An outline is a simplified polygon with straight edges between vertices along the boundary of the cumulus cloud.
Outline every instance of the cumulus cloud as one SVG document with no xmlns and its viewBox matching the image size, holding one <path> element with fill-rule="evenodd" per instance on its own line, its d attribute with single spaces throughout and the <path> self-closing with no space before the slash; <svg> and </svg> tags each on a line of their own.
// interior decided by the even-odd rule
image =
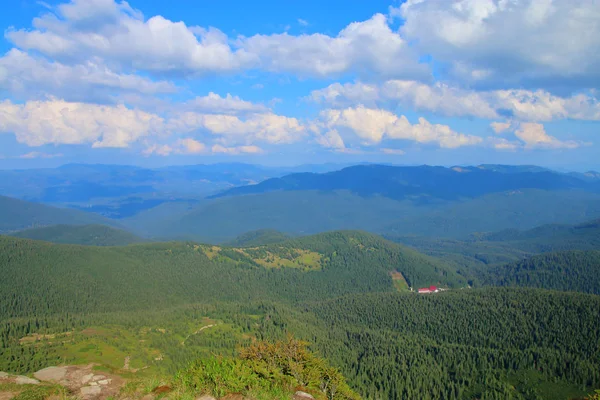
<svg viewBox="0 0 600 400">
<path fill-rule="evenodd" d="M 153 155 L 166 156 L 173 154 L 179 154 L 192 155 L 204 153 L 207 151 L 206 145 L 192 138 L 183 138 L 177 140 L 173 145 L 165 144 L 159 144 L 155 143 L 151 144 L 147 143 L 145 148 L 142 153 L 147 156 Z"/>
<path fill-rule="evenodd" d="M 36 98 L 43 98 L 49 95 L 69 100 L 80 100 L 94 98 L 102 100 L 108 99 L 116 92 L 129 92 L 143 94 L 171 93 L 177 89 L 172 83 L 164 81 L 154 81 L 137 75 L 117 73 L 111 70 L 99 60 L 94 61 L 88 60 L 82 64 L 70 65 L 49 61 L 41 57 L 36 57 L 17 49 L 13 49 L 0 58 L 0 89 L 8 90 L 13 95 L 29 99 Z"/>
<path fill-rule="evenodd" d="M 46 144 L 80 144 L 91 143 L 93 147 L 126 147 L 140 138 L 156 132 L 163 126 L 163 119 L 156 115 L 137 110 L 129 109 L 122 105 L 116 106 L 107 106 L 73 102 L 66 102 L 62 100 L 30 101 L 24 104 L 15 104 L 7 100 L 0 104 L 0 132 L 14 133 L 17 140 L 30 146 L 40 146 Z"/>
<path fill-rule="evenodd" d="M 183 112 L 174 116 L 169 122 L 169 129 L 178 132 L 192 132 L 200 130 L 205 130 L 214 135 L 219 136 L 219 140 L 224 144 L 230 145 L 237 144 L 249 144 L 260 141 L 272 144 L 286 144 L 298 141 L 305 134 L 305 128 L 298 119 L 275 114 L 271 112 L 251 114 L 247 118 L 234 115 L 216 114 L 207 114 L 192 112 Z"/>
<path fill-rule="evenodd" d="M 235 50 L 230 47 L 227 36 L 217 29 L 211 28 L 189 27 L 183 22 L 173 22 L 161 16 L 155 16 L 145 20 L 141 12 L 132 9 L 125 1 L 103 0 L 72 0 L 71 2 L 58 6 L 55 14 L 49 13 L 33 21 L 34 30 L 10 29 L 5 33 L 5 37 L 21 49 L 36 51 L 64 62 L 84 62 L 94 57 L 99 57 L 121 65 L 140 70 L 186 75 L 210 72 L 219 72 L 237 70 L 252 63 L 254 57 L 242 49 Z"/>
<path fill-rule="evenodd" d="M 198 141 L 191 138 L 185 138 L 183 139 L 179 139 L 176 143 L 177 147 L 179 148 L 181 153 L 188 154 L 199 154 L 205 152 L 206 146 L 202 143 Z"/>
<path fill-rule="evenodd" d="M 514 133 L 517 138 L 524 142 L 526 148 L 559 149 L 573 149 L 581 146 L 581 143 L 574 141 L 562 141 L 554 137 L 547 134 L 543 125 L 538 123 L 521 123 L 515 131 Z"/>
<path fill-rule="evenodd" d="M 238 96 L 233 96 L 229 93 L 224 97 L 212 92 L 211 91 L 208 95 L 194 98 L 183 105 L 183 108 L 193 111 L 218 114 L 231 114 L 264 112 L 268 111 L 268 107 L 262 104 L 258 104 L 243 100 Z"/>
<path fill-rule="evenodd" d="M 522 143 L 514 141 L 507 140 L 509 139 L 493 137 L 488 139 L 493 148 L 497 150 L 506 151 L 515 151 L 523 147 Z"/>
<path fill-rule="evenodd" d="M 594 0 L 408 0 L 392 13 L 404 20 L 400 32 L 407 40 L 411 40 L 422 53 L 432 55 L 434 59 L 447 62 L 454 70 L 455 76 L 471 82 L 492 80 L 494 84 L 519 82 L 544 83 L 550 86 L 557 82 L 567 81 L 580 87 L 589 87 L 600 78 L 600 4 Z"/>
<path fill-rule="evenodd" d="M 305 76 L 325 77 L 350 72 L 355 72 L 368 75 L 372 74 L 390 76 L 409 76 L 425 78 L 430 76 L 428 68 L 418 62 L 418 57 L 402 37 L 390 29 L 385 15 L 377 14 L 368 20 L 351 23 L 334 37 L 319 33 L 294 36 L 286 33 L 269 35 L 256 35 L 239 39 L 237 44 L 248 53 L 255 55 L 260 61 L 260 67 L 275 72 L 290 72 Z"/>
<path fill-rule="evenodd" d="M 509 129 L 511 126 L 511 122 L 492 122 L 490 125 L 494 132 L 498 134 L 502 133 Z"/>
<path fill-rule="evenodd" d="M 345 144 L 342 138 L 339 133 L 336 129 L 331 129 L 322 134 L 318 133 L 318 130 L 316 133 L 315 141 L 320 145 L 326 148 L 334 149 L 338 150 L 342 150 L 346 148 Z"/>
<path fill-rule="evenodd" d="M 164 74 L 174 74 L 182 76 L 193 76 L 204 73 L 224 73 L 255 68 L 276 72 L 295 73 L 304 76 L 326 77 L 352 72 L 368 75 L 377 75 L 430 78 L 429 68 L 418 62 L 418 56 L 401 36 L 390 28 L 385 14 L 377 14 L 365 21 L 351 23 L 334 36 L 319 33 L 298 35 L 280 34 L 241 36 L 233 41 L 217 28 L 203 28 L 169 20 L 159 15 L 146 19 L 139 11 L 132 9 L 125 1 L 105 0 L 72 0 L 68 3 L 58 6 L 54 12 L 35 19 L 31 30 L 10 28 L 5 34 L 6 38 L 20 49 L 38 52 L 65 63 L 84 63 L 96 56 L 121 67 Z M 300 25 L 307 22 L 299 19 Z"/>
<path fill-rule="evenodd" d="M 600 101 L 590 93 L 581 93 L 566 97 L 561 97 L 542 90 L 502 90 L 480 91 L 469 90 L 441 83 L 425 84 L 416 81 L 396 80 L 389 80 L 380 85 L 359 82 L 342 84 L 335 83 L 325 88 L 311 92 L 309 98 L 313 101 L 335 107 L 345 107 L 361 104 L 371 106 L 390 104 L 451 116 L 493 119 L 508 117 L 526 121 L 549 121 L 568 118 L 582 120 L 600 120 Z"/>
<path fill-rule="evenodd" d="M 171 155 L 174 149 L 170 146 L 165 144 L 151 144 L 146 147 L 142 152 L 142 154 L 146 156 L 155 155 L 166 156 Z"/>
<path fill-rule="evenodd" d="M 375 145 L 381 143 L 384 139 L 399 140 L 399 139 L 413 141 L 419 143 L 434 143 L 444 148 L 453 148 L 476 145 L 481 143 L 483 139 L 477 136 L 467 135 L 453 131 L 448 125 L 432 124 L 423 118 L 419 118 L 419 123 L 411 124 L 405 116 L 398 116 L 388 111 L 380 109 L 370 109 L 359 105 L 359 107 L 340 110 L 329 109 L 321 113 L 321 125 L 328 130 L 336 129 L 349 131 L 357 137 L 363 145 Z"/>
</svg>

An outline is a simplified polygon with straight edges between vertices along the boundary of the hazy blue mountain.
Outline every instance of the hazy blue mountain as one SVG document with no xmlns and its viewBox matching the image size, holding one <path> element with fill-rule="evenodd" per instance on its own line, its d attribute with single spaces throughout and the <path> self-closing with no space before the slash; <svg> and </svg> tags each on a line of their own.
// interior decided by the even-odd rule
<svg viewBox="0 0 600 400">
<path fill-rule="evenodd" d="M 532 167 L 513 167 L 510 173 L 490 167 L 455 167 L 451 168 L 427 166 L 409 167 L 402 167 L 378 165 L 363 165 L 350 167 L 338 171 L 320 174 L 308 173 L 291 174 L 278 178 L 269 179 L 259 184 L 229 189 L 212 197 L 222 197 L 280 191 L 319 190 L 323 191 L 346 190 L 361 196 L 379 195 L 397 200 L 417 197 L 425 201 L 432 199 L 455 200 L 462 198 L 476 197 L 491 193 L 525 189 L 562 190 L 577 189 L 595 192 L 600 191 L 600 185 L 579 179 L 575 177 L 541 169 L 532 171 Z M 505 171 L 511 167 L 504 167 Z"/>
<path fill-rule="evenodd" d="M 93 246 L 122 246 L 134 243 L 139 243 L 145 240 L 129 232 L 104 225 L 52 225 L 52 226 L 28 229 L 11 233 L 10 236 L 50 242 L 54 243 L 86 245 Z"/>
<path fill-rule="evenodd" d="M 60 224 L 81 225 L 93 224 L 116 225 L 115 222 L 96 214 L 76 210 L 61 208 L 35 203 L 25 201 L 4 196 L 0 196 L 0 233 L 4 233 L 31 228 Z"/>
</svg>

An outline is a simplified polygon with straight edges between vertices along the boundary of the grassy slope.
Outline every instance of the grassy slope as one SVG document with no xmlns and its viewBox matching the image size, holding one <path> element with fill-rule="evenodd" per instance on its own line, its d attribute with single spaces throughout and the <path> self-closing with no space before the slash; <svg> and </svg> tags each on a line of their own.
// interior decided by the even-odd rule
<svg viewBox="0 0 600 400">
<path fill-rule="evenodd" d="M 92 246 L 120 246 L 142 242 L 143 239 L 129 232 L 103 225 L 55 225 L 46 227 L 29 229 L 12 233 L 11 236 L 28 239 L 46 241 L 55 243 L 87 245 Z"/>
<path fill-rule="evenodd" d="M 198 245 L 193 243 L 167 243 L 134 245 L 123 247 L 93 247 L 70 245 L 60 245 L 8 237 L 0 237 L 0 272 L 3 278 L 0 284 L 0 317 L 51 313 L 55 311 L 86 312 L 162 307 L 193 302 L 263 299 L 286 301 L 326 298 L 350 293 L 395 290 L 389 272 L 399 270 L 412 286 L 434 284 L 457 286 L 464 284 L 464 280 L 440 262 L 372 235 L 358 232 L 333 232 L 289 241 L 285 243 L 243 250 Z"/>
<path fill-rule="evenodd" d="M 82 225 L 89 224 L 95 224 L 116 225 L 113 221 L 95 214 L 88 213 L 76 210 L 59 208 L 36 203 L 29 202 L 3 196 L 0 196 L 0 233 L 10 232 L 29 228 L 60 224 Z"/>
</svg>

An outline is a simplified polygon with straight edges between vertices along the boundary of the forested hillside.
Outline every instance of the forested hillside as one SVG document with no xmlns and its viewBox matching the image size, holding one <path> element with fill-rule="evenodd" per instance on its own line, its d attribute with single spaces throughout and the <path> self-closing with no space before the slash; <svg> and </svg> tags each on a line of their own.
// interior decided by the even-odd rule
<svg viewBox="0 0 600 400">
<path fill-rule="evenodd" d="M 10 236 L 45 241 L 56 243 L 88 245 L 93 246 L 122 246 L 144 241 L 143 239 L 127 231 L 103 225 L 55 225 L 46 227 L 29 229 L 11 233 Z"/>
<path fill-rule="evenodd" d="M 531 257 L 521 261 L 491 268 L 484 275 L 483 282 L 493 286 L 516 286 L 542 288 L 566 291 L 573 291 L 600 294 L 600 251 L 565 251 L 561 252 L 548 253 Z"/>
<path fill-rule="evenodd" d="M 270 229 L 259 229 L 261 230 L 250 231 L 239 236 L 232 241 L 224 243 L 228 246 L 235 247 L 246 247 L 277 243 L 283 242 L 291 238 L 290 236 L 276 230 Z"/>
<path fill-rule="evenodd" d="M 501 242 L 507 245 L 527 251 L 536 252 L 544 252 L 575 249 L 584 250 L 600 249 L 600 220 L 596 219 L 586 222 L 572 225 L 560 224 L 545 225 L 528 230 L 518 230 L 514 229 L 491 233 L 474 235 L 473 240 L 477 241 L 492 242 L 497 243 Z"/>
<path fill-rule="evenodd" d="M 10 232 L 30 228 L 60 224 L 82 225 L 89 224 L 96 224 L 115 225 L 115 222 L 95 214 L 69 209 L 59 208 L 25 201 L 7 197 L 0 195 L 0 233 Z"/>
<path fill-rule="evenodd" d="M 167 243 L 134 245 L 123 247 L 95 247 L 63 245 L 0 236 L 0 272 L 3 278 L 0 284 L 0 318 L 68 312 L 84 312 L 130 310 L 198 302 L 237 301 L 264 299 L 284 302 L 327 298 L 352 293 L 395 290 L 390 272 L 400 271 L 409 285 L 447 285 L 452 287 L 464 285 L 465 279 L 440 262 L 372 235 L 354 232 L 335 232 L 292 240 L 279 244 L 241 249 L 186 243 Z"/>
<path fill-rule="evenodd" d="M 495 193 L 472 199 L 451 202 L 417 198 L 399 201 L 377 195 L 365 197 L 346 191 L 283 191 L 206 200 L 196 205 L 166 204 L 139 214 L 132 218 L 119 221 L 131 230 L 144 236 L 160 238 L 171 237 L 213 242 L 227 242 L 248 231 L 264 229 L 273 229 L 290 235 L 306 235 L 341 229 L 359 229 L 381 234 L 400 235 L 412 235 L 467 239 L 475 232 L 491 232 L 513 228 L 527 229 L 550 223 L 580 223 L 600 216 L 600 194 L 580 191 L 552 191 L 525 189 L 520 191 Z"/>
</svg>

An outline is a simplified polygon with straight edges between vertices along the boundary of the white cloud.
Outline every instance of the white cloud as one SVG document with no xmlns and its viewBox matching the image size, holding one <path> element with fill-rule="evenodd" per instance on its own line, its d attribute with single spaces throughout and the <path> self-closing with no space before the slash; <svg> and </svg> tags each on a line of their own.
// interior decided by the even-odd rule
<svg viewBox="0 0 600 400">
<path fill-rule="evenodd" d="M 346 148 L 345 144 L 342 138 L 339 133 L 336 129 L 331 129 L 322 134 L 315 134 L 315 141 L 320 145 L 326 148 L 341 150 Z"/>
<path fill-rule="evenodd" d="M 173 154 L 183 154 L 188 155 L 205 153 L 207 150 L 206 146 L 202 143 L 192 138 L 183 138 L 177 140 L 173 145 L 165 144 L 156 144 L 158 143 L 150 144 L 146 143 L 146 147 L 142 153 L 147 156 L 153 155 L 166 156 Z"/>
<path fill-rule="evenodd" d="M 423 118 L 419 118 L 418 124 L 411 124 L 405 116 L 398 116 L 388 111 L 379 109 L 371 109 L 360 106 L 355 108 L 347 108 L 343 110 L 326 110 L 321 113 L 321 124 L 326 130 L 337 129 L 345 129 L 358 137 L 363 145 L 375 145 L 381 143 L 385 139 L 397 140 L 399 139 L 413 141 L 419 143 L 435 143 L 444 148 L 454 148 L 479 144 L 483 141 L 480 137 L 463 134 L 453 131 L 448 125 L 432 124 Z"/>
<path fill-rule="evenodd" d="M 471 81 L 489 80 L 496 84 L 516 83 L 521 80 L 552 85 L 568 79 L 573 86 L 586 87 L 597 84 L 600 74 L 600 4 L 595 0 L 408 0 L 392 13 L 404 20 L 400 33 L 407 39 L 413 41 L 421 53 L 432 55 L 434 59 L 452 64 L 456 76 Z"/>
<path fill-rule="evenodd" d="M 262 104 L 258 104 L 243 100 L 238 96 L 233 96 L 229 93 L 224 97 L 212 92 L 207 95 L 202 97 L 197 97 L 187 102 L 183 107 L 192 111 L 220 114 L 235 114 L 253 112 L 263 112 L 268 111 L 268 107 Z"/>
<path fill-rule="evenodd" d="M 227 147 L 217 144 L 211 148 L 213 153 L 221 153 L 230 155 L 249 154 L 259 154 L 264 152 L 260 147 L 253 145 L 239 146 Z"/>
<path fill-rule="evenodd" d="M 294 73 L 303 76 L 325 77 L 352 72 L 364 75 L 429 78 L 431 74 L 427 66 L 418 62 L 418 56 L 398 33 L 391 30 L 385 15 L 377 14 L 365 21 L 350 23 L 334 37 L 319 33 L 298 35 L 281 34 L 242 36 L 233 41 L 217 28 L 203 28 L 169 20 L 159 15 L 147 19 L 125 2 L 110 0 L 71 0 L 71 2 L 58 6 L 54 14 L 48 13 L 34 20 L 32 30 L 9 28 L 4 36 L 20 49 L 39 52 L 63 63 L 81 64 L 97 57 L 119 67 L 165 74 L 192 76 L 204 73 L 224 73 L 256 68 L 275 72 Z"/>
<path fill-rule="evenodd" d="M 11 94 L 29 99 L 36 98 L 43 98 L 49 95 L 69 100 L 80 100 L 94 98 L 108 99 L 115 92 L 132 92 L 142 94 L 170 93 L 176 90 L 174 85 L 165 81 L 155 81 L 139 76 L 131 74 L 122 74 L 112 71 L 99 60 L 93 61 L 87 61 L 83 64 L 69 65 L 49 61 L 41 57 L 35 57 L 17 49 L 13 49 L 0 58 L 0 89 L 8 90 Z"/>
<path fill-rule="evenodd" d="M 597 98 L 592 96 L 592 92 L 576 94 L 569 97 L 560 97 L 543 90 L 532 91 L 526 90 L 504 90 L 478 91 L 463 89 L 440 83 L 429 85 L 415 81 L 389 80 L 380 85 L 359 82 L 342 84 L 335 83 L 323 89 L 313 91 L 309 97 L 313 101 L 335 107 L 347 107 L 359 104 L 371 106 L 386 105 L 390 104 L 451 116 L 460 116 L 494 119 L 507 117 L 525 121 L 548 121 L 560 119 L 600 120 L 600 103 Z"/>
<path fill-rule="evenodd" d="M 488 138 L 488 139 L 492 146 L 493 147 L 497 150 L 508 151 L 515 151 L 523 147 L 521 143 L 519 142 L 511 141 L 504 138 L 490 137 L 492 138 Z"/>
<path fill-rule="evenodd" d="M 23 154 L 19 156 L 18 157 L 18 158 L 25 159 L 32 159 L 41 158 L 45 159 L 54 158 L 58 158 L 63 157 L 63 154 L 59 153 L 55 153 L 49 154 L 51 153 L 35 152 L 28 152 L 30 153 Z"/>
<path fill-rule="evenodd" d="M 511 126 L 511 122 L 492 122 L 490 125 L 494 132 L 498 134 L 502 133 L 508 130 Z"/>
<path fill-rule="evenodd" d="M 116 2 L 112 0 L 72 0 L 72 2 L 58 6 L 56 15 L 49 13 L 33 21 L 34 30 L 22 30 L 9 29 L 5 34 L 6 38 L 22 49 L 37 51 L 59 60 L 74 62 L 84 62 L 94 57 L 98 57 L 128 67 L 141 70 L 188 75 L 209 72 L 219 72 L 236 70 L 254 63 L 253 57 L 242 49 L 234 50 L 229 45 L 227 36 L 217 29 L 211 28 L 189 27 L 183 22 L 173 22 L 161 16 L 155 16 L 145 20 L 140 12 L 134 10 L 125 2 Z"/>
<path fill-rule="evenodd" d="M 286 144 L 298 141 L 305 134 L 305 128 L 297 119 L 274 114 L 270 112 L 251 114 L 244 118 L 235 115 L 213 114 L 205 114 L 193 112 L 184 112 L 176 114 L 169 122 L 169 130 L 180 132 L 192 132 L 200 130 L 205 130 L 214 135 L 218 136 L 220 141 L 224 144 L 251 144 L 258 141 L 274 144 Z"/>
<path fill-rule="evenodd" d="M 173 151 L 173 149 L 171 146 L 164 144 L 163 145 L 157 144 L 151 144 L 153 145 L 148 145 L 142 152 L 142 154 L 146 156 L 155 155 L 166 156 L 170 155 Z"/>
<path fill-rule="evenodd" d="M 80 144 L 91 143 L 93 147 L 126 147 L 140 138 L 160 131 L 164 121 L 161 117 L 141 111 L 129 109 L 124 106 L 107 106 L 79 103 L 67 102 L 60 100 L 36 101 L 30 101 L 24 104 L 15 104 L 7 100 L 0 104 L 0 132 L 14 133 L 18 142 L 33 146 L 40 146 L 46 144 Z"/>
<path fill-rule="evenodd" d="M 573 149 L 581 146 L 581 143 L 573 141 L 562 141 L 546 133 L 543 125 L 538 123 L 521 123 L 515 131 L 514 133 L 517 138 L 524 142 L 526 148 L 559 149 L 563 148 L 566 149 Z"/>
<path fill-rule="evenodd" d="M 188 154 L 198 154 L 202 153 L 206 151 L 206 146 L 202 143 L 198 141 L 191 138 L 183 138 L 185 139 L 180 139 L 175 143 L 179 148 L 181 153 Z"/>
<path fill-rule="evenodd" d="M 307 20 L 300 18 L 297 19 L 298 24 L 305 27 L 309 25 L 309 22 Z"/>
<path fill-rule="evenodd" d="M 368 20 L 351 23 L 334 37 L 319 33 L 294 36 L 286 33 L 269 35 L 256 35 L 249 37 L 243 37 L 238 40 L 238 46 L 259 59 L 260 68 L 276 72 L 291 72 L 303 76 L 325 77 L 351 72 L 356 72 L 363 75 L 406 76 L 428 78 L 430 74 L 427 67 L 417 62 L 418 57 L 400 35 L 391 30 L 384 15 L 378 13 Z"/>
<path fill-rule="evenodd" d="M 400 149 L 384 148 L 382 148 L 381 151 L 382 153 L 392 155 L 404 155 L 405 153 L 406 152 Z"/>
</svg>

